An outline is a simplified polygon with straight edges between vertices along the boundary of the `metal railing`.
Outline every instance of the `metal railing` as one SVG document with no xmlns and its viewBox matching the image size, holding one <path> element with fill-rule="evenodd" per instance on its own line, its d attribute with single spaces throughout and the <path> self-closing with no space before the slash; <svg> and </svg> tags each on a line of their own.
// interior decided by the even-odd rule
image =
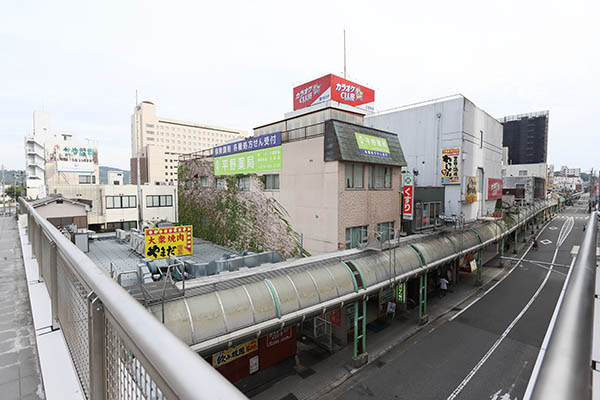
<svg viewBox="0 0 600 400">
<path fill-rule="evenodd" d="M 590 399 L 591 397 L 593 324 L 594 315 L 597 231 L 597 219 L 595 211 L 591 215 L 587 224 L 586 233 L 571 271 L 564 294 L 547 347 L 541 358 L 541 366 L 538 373 L 534 370 L 530 384 L 532 388 L 530 397 L 524 398 L 549 400 L 556 399 Z"/>
<path fill-rule="evenodd" d="M 62 329 L 84 396 L 88 399 L 243 399 L 247 398 L 213 368 L 174 335 L 62 234 L 44 218 L 39 215 L 30 204 L 21 199 L 19 212 L 27 214 L 29 239 L 32 247 L 32 253 L 37 260 L 41 278 L 45 281 L 51 300 L 52 329 Z"/>
</svg>

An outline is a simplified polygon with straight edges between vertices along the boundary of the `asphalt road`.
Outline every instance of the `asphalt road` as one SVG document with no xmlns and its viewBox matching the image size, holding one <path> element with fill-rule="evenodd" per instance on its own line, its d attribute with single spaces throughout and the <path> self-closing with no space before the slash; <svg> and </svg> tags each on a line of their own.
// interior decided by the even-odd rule
<svg viewBox="0 0 600 400">
<path fill-rule="evenodd" d="M 588 219 L 587 208 L 581 203 L 565 210 L 542 228 L 538 240 L 540 249 L 527 251 L 528 245 L 515 257 L 524 259 L 504 279 L 475 302 L 468 300 L 456 310 L 383 356 L 327 395 L 327 399 L 485 399 L 499 400 L 522 399 L 553 312 L 568 269 L 560 265 L 568 265 L 572 262 L 570 253 L 574 245 L 579 245 L 583 238 L 583 227 Z M 526 260 L 556 263 L 551 272 L 549 265 L 535 264 Z M 512 269 L 517 261 L 506 261 L 505 268 Z"/>
</svg>

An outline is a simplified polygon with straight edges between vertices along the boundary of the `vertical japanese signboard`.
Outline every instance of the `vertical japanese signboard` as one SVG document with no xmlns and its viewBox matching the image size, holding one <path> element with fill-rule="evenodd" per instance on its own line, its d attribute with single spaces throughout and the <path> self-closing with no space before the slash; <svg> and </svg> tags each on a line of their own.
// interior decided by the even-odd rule
<svg viewBox="0 0 600 400">
<path fill-rule="evenodd" d="M 396 301 L 402 303 L 406 302 L 406 282 L 401 282 L 403 283 L 398 284 L 396 288 Z"/>
<path fill-rule="evenodd" d="M 277 132 L 237 142 L 215 147 L 213 150 L 214 164 L 214 172 L 215 176 L 225 175 L 246 174 L 280 171 L 282 166 L 281 149 L 281 132 Z"/>
<path fill-rule="evenodd" d="M 413 220 L 414 210 L 414 182 L 413 178 L 411 174 L 406 174 L 403 179 L 403 219 L 408 220 Z"/>
<path fill-rule="evenodd" d="M 466 176 L 465 179 L 465 202 L 469 203 L 476 202 L 478 199 L 478 191 L 477 178 L 472 176 Z"/>
<path fill-rule="evenodd" d="M 501 199 L 502 197 L 502 179 L 490 178 L 488 178 L 488 186 L 487 199 L 490 200 L 497 199 Z"/>
<path fill-rule="evenodd" d="M 459 164 L 460 148 L 452 148 L 450 149 L 442 149 L 441 156 L 441 184 L 456 184 L 460 183 L 459 168 Z"/>
<path fill-rule="evenodd" d="M 183 226 L 145 229 L 145 253 L 146 257 L 154 260 L 157 259 L 167 258 L 171 256 L 181 256 L 193 254 L 193 225 Z"/>
</svg>

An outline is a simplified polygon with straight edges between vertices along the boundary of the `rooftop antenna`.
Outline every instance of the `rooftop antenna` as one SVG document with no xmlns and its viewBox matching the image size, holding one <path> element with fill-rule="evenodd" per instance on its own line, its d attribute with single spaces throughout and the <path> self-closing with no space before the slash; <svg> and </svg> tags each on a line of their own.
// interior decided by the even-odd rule
<svg viewBox="0 0 600 400">
<path fill-rule="evenodd" d="M 142 195 L 141 185 L 140 162 L 140 148 L 142 143 L 141 140 L 141 133 L 142 127 L 141 120 L 138 126 L 138 120 L 140 117 L 137 112 L 138 102 L 138 91 L 136 88 L 136 100 L 135 104 L 134 113 L 136 117 L 136 127 L 135 129 L 140 137 L 140 144 L 136 145 L 137 151 L 136 157 L 137 189 L 138 199 L 137 203 L 138 209 L 138 224 L 137 228 L 143 233 L 142 227 L 143 221 Z M 132 138 L 133 141 L 137 138 Z"/>
<path fill-rule="evenodd" d="M 345 29 L 343 30 L 344 46 L 344 78 L 345 80 L 347 76 L 346 67 L 346 38 Z"/>
</svg>

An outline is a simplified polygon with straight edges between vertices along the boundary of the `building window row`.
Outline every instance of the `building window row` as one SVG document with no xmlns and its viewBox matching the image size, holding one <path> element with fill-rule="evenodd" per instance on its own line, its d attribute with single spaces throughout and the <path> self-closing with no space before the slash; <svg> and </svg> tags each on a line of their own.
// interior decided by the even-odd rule
<svg viewBox="0 0 600 400">
<path fill-rule="evenodd" d="M 392 167 L 380 166 L 369 166 L 369 189 L 385 189 L 392 188 Z M 364 165 L 348 163 L 349 164 L 345 164 L 345 188 L 364 188 Z"/>
<path fill-rule="evenodd" d="M 346 228 L 346 248 L 355 248 L 362 244 L 366 244 L 368 241 L 368 225 L 363 226 L 358 226 L 354 227 Z"/>
<path fill-rule="evenodd" d="M 136 196 L 132 195 L 122 195 L 118 196 L 105 196 L 106 208 L 109 209 L 132 208 L 136 208 L 137 206 Z"/>
<path fill-rule="evenodd" d="M 393 240 L 395 237 L 395 229 L 394 231 L 395 226 L 393 225 L 395 225 L 394 221 L 389 221 L 391 222 L 386 222 L 377 224 L 377 236 L 378 240 L 384 242 L 388 240 Z"/>
<path fill-rule="evenodd" d="M 440 220 L 439 217 L 441 213 L 441 202 L 425 202 L 421 203 L 417 203 L 416 208 L 416 229 L 422 229 L 438 225 Z"/>
<path fill-rule="evenodd" d="M 172 207 L 173 205 L 173 196 L 171 195 L 147 195 L 146 198 L 146 207 L 150 208 L 153 207 Z"/>
<path fill-rule="evenodd" d="M 129 231 L 130 230 L 134 228 L 137 228 L 137 221 L 125 221 L 121 222 L 109 222 L 105 225 L 108 231 L 113 231 L 117 229 L 121 229 Z"/>
<path fill-rule="evenodd" d="M 95 175 L 79 175 L 79 184 L 95 184 L 96 182 L 96 180 Z"/>
</svg>

